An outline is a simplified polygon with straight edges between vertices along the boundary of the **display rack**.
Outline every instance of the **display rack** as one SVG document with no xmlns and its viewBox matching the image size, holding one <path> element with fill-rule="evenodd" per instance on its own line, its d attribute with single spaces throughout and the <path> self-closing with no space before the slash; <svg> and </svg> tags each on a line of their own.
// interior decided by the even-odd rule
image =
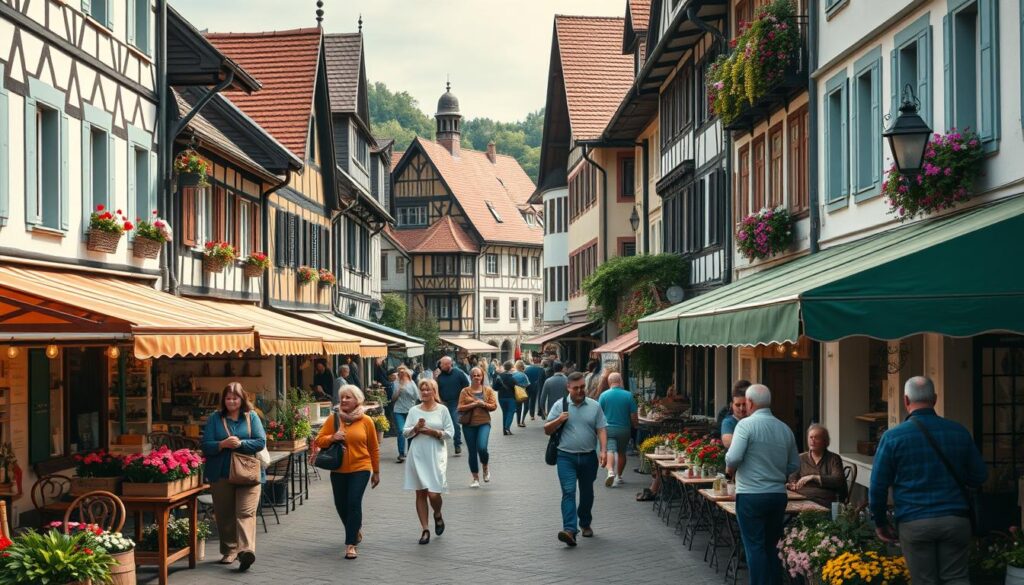
<svg viewBox="0 0 1024 585">
<path fill-rule="evenodd" d="M 109 374 L 110 385 L 109 394 L 109 435 L 112 443 L 116 443 L 116 438 L 123 434 L 147 435 L 151 432 L 152 418 L 150 405 L 152 398 L 150 379 L 150 367 L 147 361 L 139 360 L 130 354 L 124 358 L 125 384 L 125 432 L 121 433 L 121 422 L 118 360 L 107 360 L 110 365 Z"/>
</svg>

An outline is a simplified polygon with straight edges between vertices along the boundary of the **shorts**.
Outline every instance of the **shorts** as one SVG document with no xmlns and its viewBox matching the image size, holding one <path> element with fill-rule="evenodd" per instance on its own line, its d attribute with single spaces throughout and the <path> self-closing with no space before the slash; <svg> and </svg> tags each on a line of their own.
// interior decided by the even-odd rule
<svg viewBox="0 0 1024 585">
<path fill-rule="evenodd" d="M 607 448 L 608 452 L 616 452 L 623 453 L 627 450 L 632 433 L 630 428 L 626 427 L 618 427 L 606 426 L 607 442 Z"/>
</svg>

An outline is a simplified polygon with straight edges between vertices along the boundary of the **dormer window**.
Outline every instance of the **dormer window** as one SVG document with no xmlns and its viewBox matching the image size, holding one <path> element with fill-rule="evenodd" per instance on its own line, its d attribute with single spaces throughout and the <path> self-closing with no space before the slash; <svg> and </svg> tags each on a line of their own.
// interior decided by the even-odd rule
<svg viewBox="0 0 1024 585">
<path fill-rule="evenodd" d="M 536 220 L 533 214 L 527 211 L 520 211 L 525 221 L 528 225 L 533 226 L 536 224 Z"/>
<path fill-rule="evenodd" d="M 501 216 L 494 206 L 490 201 L 485 201 L 488 209 L 498 223 L 503 223 L 503 220 Z"/>
</svg>

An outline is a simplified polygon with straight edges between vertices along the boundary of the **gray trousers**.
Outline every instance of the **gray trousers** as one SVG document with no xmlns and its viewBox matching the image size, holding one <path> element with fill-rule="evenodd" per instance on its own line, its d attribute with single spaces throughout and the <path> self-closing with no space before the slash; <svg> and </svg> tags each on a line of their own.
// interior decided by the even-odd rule
<svg viewBox="0 0 1024 585">
<path fill-rule="evenodd" d="M 914 585 L 969 585 L 969 555 L 971 532 L 969 519 L 956 516 L 947 516 L 900 523 L 898 527 L 900 544 Z"/>
</svg>

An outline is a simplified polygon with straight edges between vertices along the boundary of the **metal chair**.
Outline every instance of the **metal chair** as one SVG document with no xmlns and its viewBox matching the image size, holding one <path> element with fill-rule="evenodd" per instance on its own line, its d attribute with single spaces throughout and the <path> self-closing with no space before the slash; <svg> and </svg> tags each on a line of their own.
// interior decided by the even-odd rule
<svg viewBox="0 0 1024 585">
<path fill-rule="evenodd" d="M 71 488 L 71 477 L 59 474 L 41 476 L 33 485 L 30 491 L 30 495 L 33 506 L 39 517 L 39 522 L 42 527 L 49 521 L 59 519 L 64 511 L 63 507 L 55 509 L 52 504 L 61 500 L 70 494 Z"/>
<path fill-rule="evenodd" d="M 86 493 L 76 498 L 67 509 L 64 514 L 64 522 L 65 532 L 71 532 L 68 523 L 75 516 L 81 523 L 96 524 L 108 532 L 122 532 L 126 519 L 126 510 L 122 501 L 115 495 L 106 491 L 99 490 Z"/>
<path fill-rule="evenodd" d="M 844 465 L 843 470 L 847 485 L 847 492 L 845 500 L 843 503 L 849 505 L 852 496 L 853 488 L 856 484 L 858 469 L 855 465 Z"/>
</svg>

